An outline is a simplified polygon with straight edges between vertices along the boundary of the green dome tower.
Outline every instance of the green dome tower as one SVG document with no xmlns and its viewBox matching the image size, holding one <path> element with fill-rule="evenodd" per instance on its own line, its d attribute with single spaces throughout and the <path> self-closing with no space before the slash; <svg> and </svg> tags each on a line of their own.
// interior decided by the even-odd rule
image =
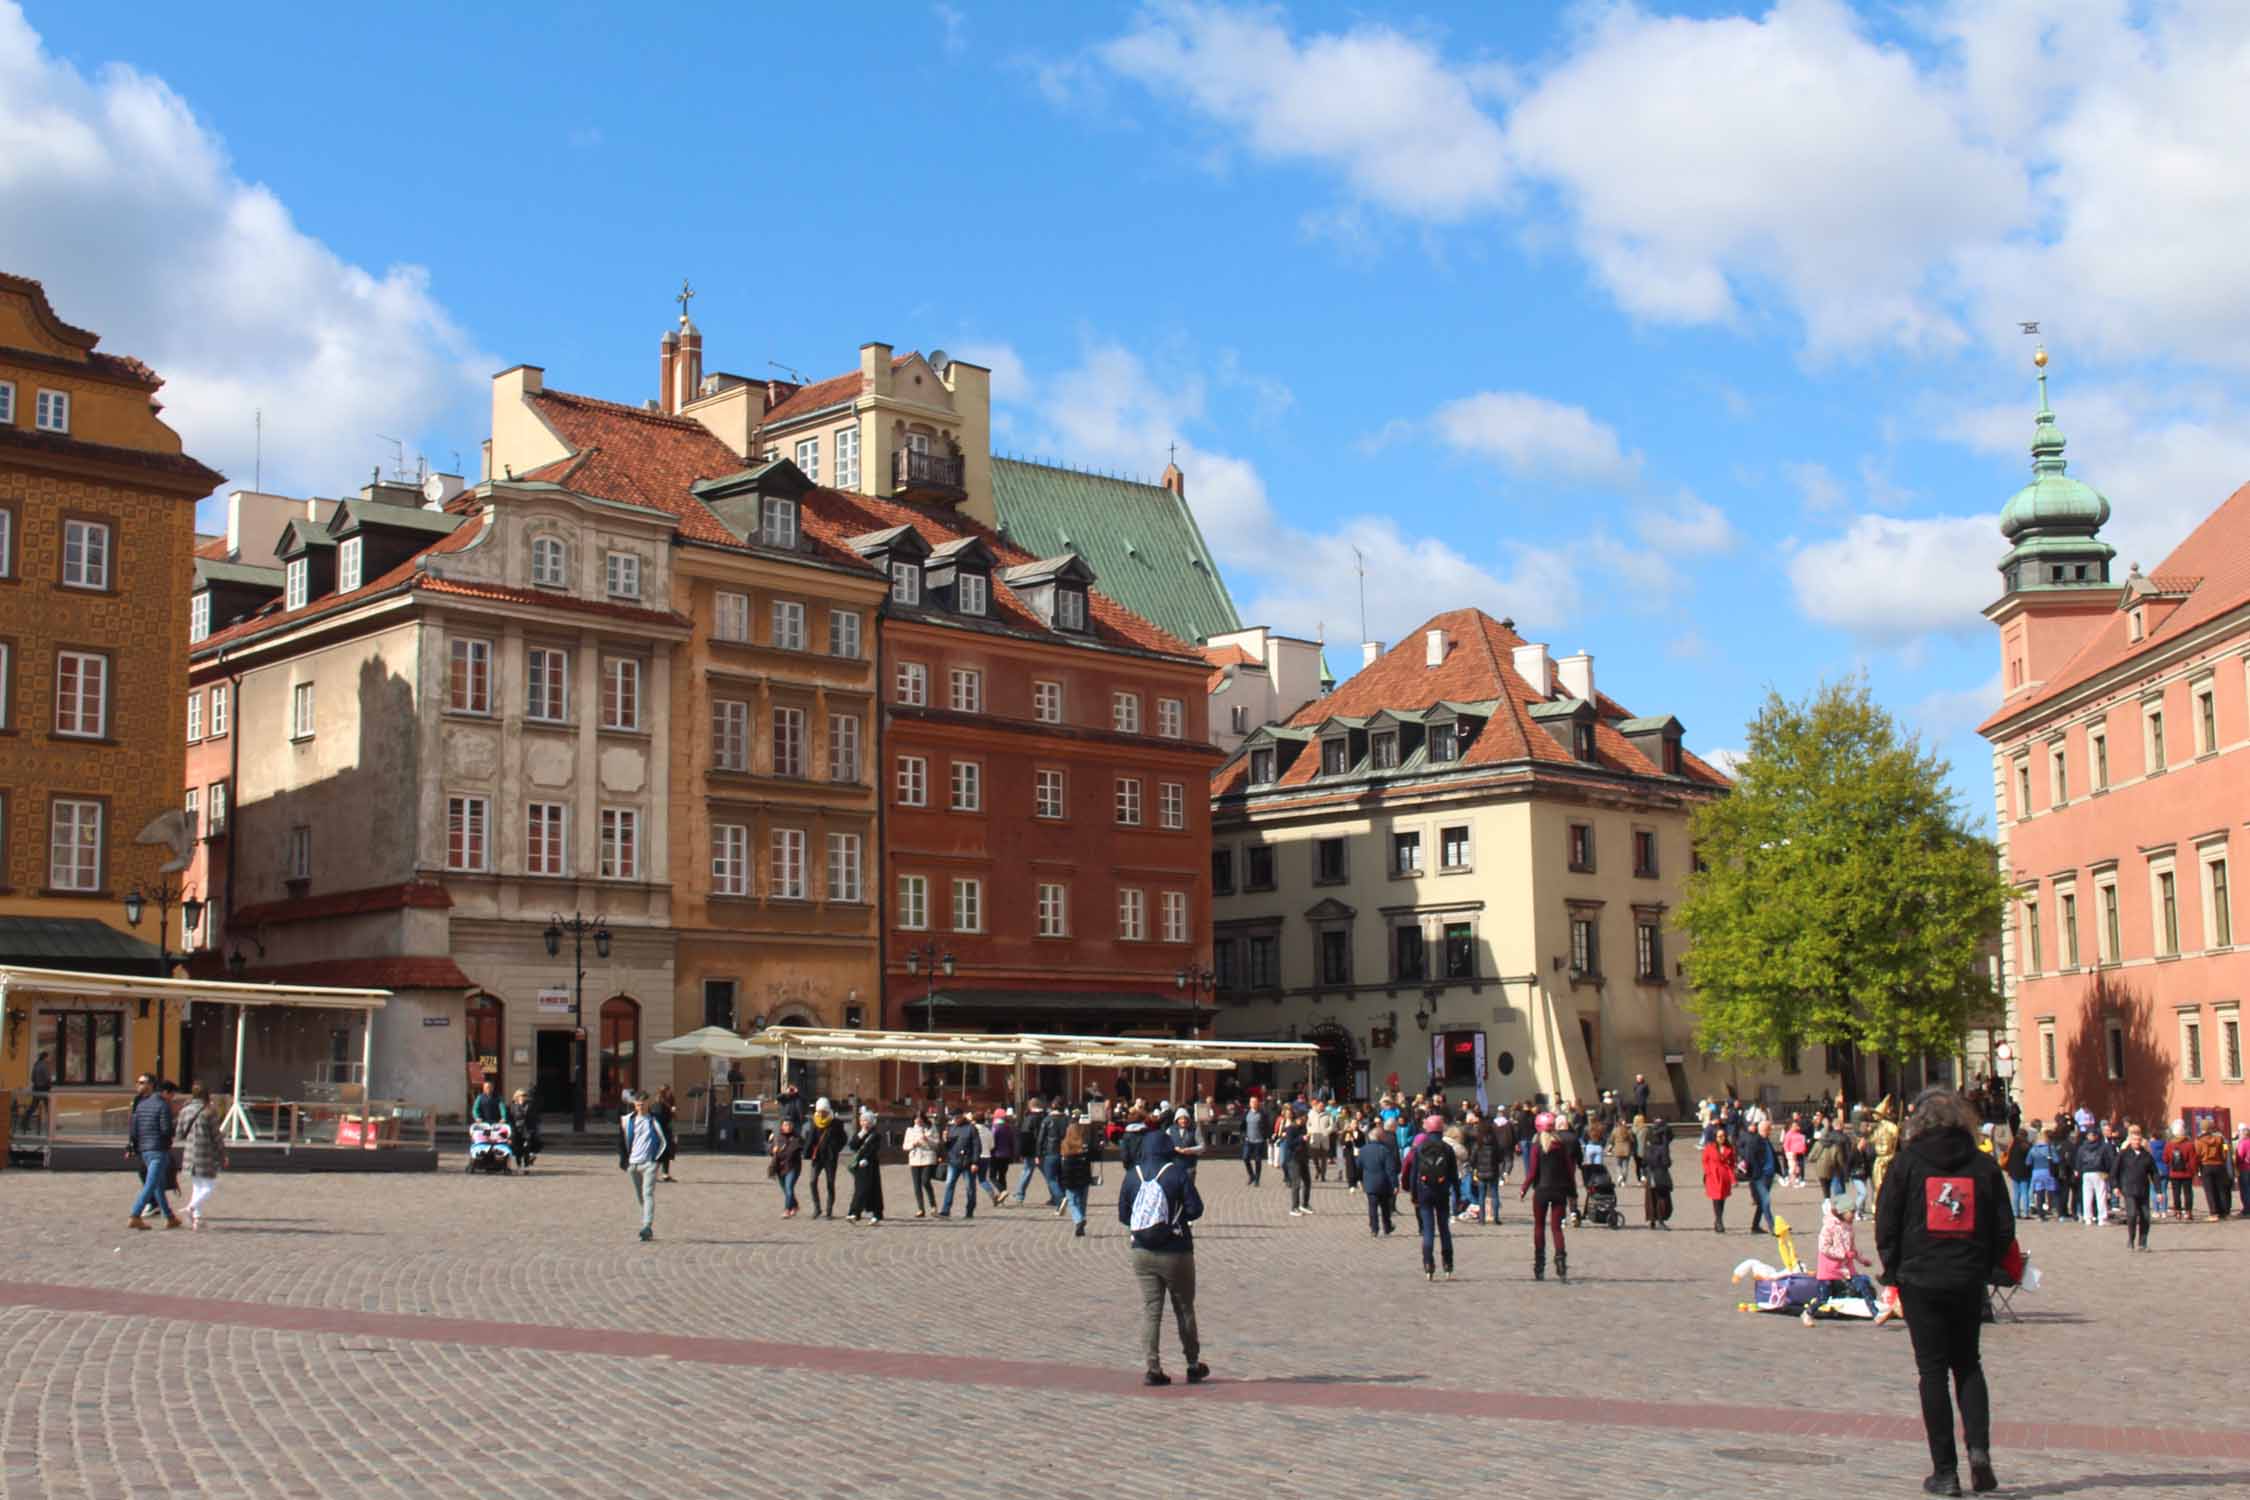
<svg viewBox="0 0 2250 1500">
<path fill-rule="evenodd" d="M 2110 502 L 2092 487 L 2066 474 L 2065 440 L 2047 400 L 2047 354 L 2042 347 L 2034 355 L 2040 396 L 2031 445 L 2033 480 L 2010 499 L 2000 517 L 2000 531 L 2013 546 L 1999 565 L 2007 594 L 2036 590 L 2081 589 L 2108 583 L 2114 549 L 2099 539 L 2098 530 L 2110 518 Z"/>
</svg>

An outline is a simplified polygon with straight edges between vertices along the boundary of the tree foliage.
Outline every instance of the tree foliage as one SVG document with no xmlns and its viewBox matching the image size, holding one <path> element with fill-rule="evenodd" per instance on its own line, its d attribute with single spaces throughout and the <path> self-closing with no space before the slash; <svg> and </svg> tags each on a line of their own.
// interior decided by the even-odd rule
<svg viewBox="0 0 2250 1500">
<path fill-rule="evenodd" d="M 1717 1055 L 1740 1058 L 1780 1056 L 1791 1044 L 1839 1045 L 1899 1057 L 1955 1051 L 1971 1019 L 1990 1010 L 1994 997 L 1983 945 L 1999 926 L 2010 892 L 1997 873 L 1994 846 L 1971 831 L 1945 781 L 1948 768 L 1872 701 L 1864 680 L 1854 678 L 1792 703 L 1772 692 L 1752 725 L 1734 792 L 1697 810 L 1692 831 L 1702 869 L 1691 876 L 1676 920 L 1692 941 L 1686 962 L 1701 1047 Z"/>
</svg>

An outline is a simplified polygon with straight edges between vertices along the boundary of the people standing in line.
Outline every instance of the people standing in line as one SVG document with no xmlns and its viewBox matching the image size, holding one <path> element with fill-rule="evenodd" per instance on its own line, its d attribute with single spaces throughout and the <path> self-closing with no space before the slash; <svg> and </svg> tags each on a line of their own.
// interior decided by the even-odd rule
<svg viewBox="0 0 2250 1500">
<path fill-rule="evenodd" d="M 1644 1211 L 1651 1230 L 1668 1230 L 1673 1207 L 1672 1142 L 1668 1122 L 1660 1118 L 1651 1124 L 1644 1137 L 1642 1152 L 1645 1174 Z"/>
<path fill-rule="evenodd" d="M 882 1138 L 877 1115 L 873 1109 L 862 1107 L 858 1113 L 857 1128 L 847 1142 L 848 1166 L 852 1178 L 853 1194 L 846 1220 L 855 1225 L 879 1226 L 884 1217 L 880 1161 Z"/>
<path fill-rule="evenodd" d="M 632 1101 L 633 1114 L 624 1118 L 619 1140 L 620 1167 L 627 1172 L 641 1212 L 639 1239 L 644 1242 L 652 1241 L 655 1210 L 655 1190 L 659 1180 L 662 1157 L 670 1142 L 651 1110 L 653 1100 L 647 1093 L 635 1095 Z"/>
<path fill-rule="evenodd" d="M 796 1190 L 803 1165 L 805 1142 L 792 1118 L 784 1112 L 780 1118 L 777 1131 L 768 1147 L 767 1175 L 779 1184 L 783 1199 L 785 1219 L 796 1217 L 799 1209 Z"/>
<path fill-rule="evenodd" d="M 192 1084 L 189 1103 L 180 1111 L 176 1121 L 176 1136 L 183 1144 L 183 1155 L 191 1190 L 186 1210 L 190 1230 L 203 1228 L 203 1206 L 216 1188 L 218 1177 L 227 1160 L 218 1112 L 212 1106 L 208 1085 L 200 1080 Z"/>
<path fill-rule="evenodd" d="M 2080 1140 L 2074 1156 L 2074 1163 L 2081 1185 L 2081 1226 L 2097 1227 L 2109 1221 L 2108 1182 L 2116 1161 L 2116 1151 L 2107 1121 L 2103 1123 L 2099 1134 L 2090 1133 Z"/>
<path fill-rule="evenodd" d="M 1922 1487 L 1931 1494 L 1960 1496 L 1953 1405 L 1958 1404 L 1974 1490 L 1981 1493 L 1998 1488 L 1990 1454 L 1990 1402 L 1981 1360 L 1980 1337 L 1986 1291 L 2016 1236 L 2009 1195 L 2000 1167 L 1975 1145 L 1979 1113 L 1966 1097 L 1947 1088 L 1931 1088 L 1917 1098 L 1903 1130 L 1901 1147 L 1877 1206 L 1877 1249 L 1885 1285 L 1897 1287 L 1917 1366 L 1923 1423 L 1934 1470 Z"/>
<path fill-rule="evenodd" d="M 2214 1117 L 2207 1118 L 2204 1129 L 2195 1139 L 2197 1171 L 2203 1186 L 2208 1220 L 2214 1223 L 2228 1218 L 2231 1211 L 2230 1148 Z"/>
<path fill-rule="evenodd" d="M 953 1125 L 945 1137 L 945 1186 L 937 1217 L 950 1218 L 956 1187 L 966 1182 L 966 1218 L 973 1220 L 979 1194 L 979 1176 L 982 1148 L 980 1132 L 966 1108 L 956 1112 Z"/>
<path fill-rule="evenodd" d="M 805 1139 L 806 1174 L 815 1218 L 832 1217 L 836 1199 L 836 1178 L 847 1135 L 844 1125 L 833 1113 L 828 1098 L 822 1097 L 815 1103 L 810 1128 Z M 824 1178 L 827 1195 L 823 1199 Z"/>
<path fill-rule="evenodd" d="M 1243 1154 L 1248 1186 L 1255 1187 L 1260 1185 L 1267 1143 L 1267 1120 L 1262 1101 L 1254 1095 L 1250 1100 L 1243 1119 Z"/>
<path fill-rule="evenodd" d="M 1706 1196 L 1712 1203 L 1714 1233 L 1723 1234 L 1725 1208 L 1736 1181 L 1736 1154 L 1723 1128 L 1714 1132 L 1709 1142 L 1702 1148 L 1701 1164 Z"/>
<path fill-rule="evenodd" d="M 2157 1181 L 2157 1159 L 2148 1146 L 2140 1125 L 2128 1125 L 2124 1145 L 2116 1151 L 2113 1174 L 2127 1236 L 2128 1250 L 2148 1250 L 2152 1203 Z"/>
<path fill-rule="evenodd" d="M 1578 1198 L 1577 1143 L 1567 1131 L 1559 1130 L 1554 1115 L 1543 1113 L 1535 1117 L 1535 1132 L 1530 1155 L 1518 1196 L 1531 1195 L 1533 1208 L 1534 1280 L 1545 1280 L 1548 1235 L 1552 1233 L 1557 1281 L 1567 1282 L 1567 1247 L 1564 1232 L 1565 1214 Z"/>
<path fill-rule="evenodd" d="M 1093 1180 L 1087 1142 L 1089 1131 L 1084 1124 L 1073 1120 L 1065 1126 L 1058 1149 L 1055 1179 L 1063 1196 L 1065 1207 L 1074 1222 L 1074 1237 L 1085 1238 L 1088 1193 Z M 1061 1110 L 1059 1100 L 1050 1115 L 1060 1114 Z"/>
<path fill-rule="evenodd" d="M 1771 1122 L 1762 1120 L 1745 1135 L 1739 1175 L 1746 1181 L 1753 1199 L 1753 1217 L 1748 1230 L 1753 1234 L 1772 1229 L 1773 1217 L 1771 1198 L 1773 1183 L 1778 1171 L 1778 1159 L 1771 1142 Z"/>
<path fill-rule="evenodd" d="M 182 1222 L 172 1211 L 164 1190 L 171 1170 L 170 1155 L 176 1125 L 170 1108 L 156 1090 L 156 1080 L 145 1072 L 136 1079 L 136 1098 L 129 1115 L 125 1156 L 143 1166 L 143 1184 L 132 1210 L 129 1227 L 140 1231 L 149 1228 L 141 1216 L 150 1209 L 163 1215 L 168 1228 L 180 1228 Z"/>
<path fill-rule="evenodd" d="M 1423 1266 L 1426 1280 L 1435 1281 L 1439 1269 L 1435 1243 L 1442 1243 L 1443 1272 L 1449 1280 L 1455 1273 L 1451 1223 L 1461 1176 L 1460 1156 L 1445 1135 L 1444 1117 L 1433 1113 L 1422 1120 L 1422 1131 L 1407 1164 L 1421 1237 Z"/>
<path fill-rule="evenodd" d="M 1143 1382 L 1151 1387 L 1171 1384 L 1160 1360 L 1164 1305 L 1171 1304 L 1189 1384 L 1201 1383 L 1210 1373 L 1200 1357 L 1200 1339 L 1195 1306 L 1195 1263 L 1191 1224 L 1204 1210 L 1191 1175 L 1175 1157 L 1169 1137 L 1161 1130 L 1148 1131 L 1141 1153 L 1123 1171 L 1118 1207 L 1119 1222 L 1130 1230 L 1132 1267 L 1142 1294 L 1142 1341 L 1145 1364 Z"/>
<path fill-rule="evenodd" d="M 1395 1229 L 1396 1198 L 1402 1174 L 1402 1165 L 1395 1139 L 1388 1130 L 1366 1129 L 1358 1153 L 1358 1170 L 1360 1187 L 1365 1200 L 1371 1236 L 1392 1234 Z"/>
</svg>

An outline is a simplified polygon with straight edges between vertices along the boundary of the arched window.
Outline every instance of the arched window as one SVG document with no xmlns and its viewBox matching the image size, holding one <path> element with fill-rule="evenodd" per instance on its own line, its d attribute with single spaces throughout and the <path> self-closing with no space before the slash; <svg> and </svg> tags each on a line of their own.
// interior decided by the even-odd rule
<svg viewBox="0 0 2250 1500">
<path fill-rule="evenodd" d="M 638 1040 L 640 1007 L 633 999 L 620 995 L 604 1001 L 600 1010 L 599 1103 L 604 1110 L 614 1111 L 622 1107 L 622 1093 L 628 1089 L 638 1090 L 640 1086 Z"/>
</svg>

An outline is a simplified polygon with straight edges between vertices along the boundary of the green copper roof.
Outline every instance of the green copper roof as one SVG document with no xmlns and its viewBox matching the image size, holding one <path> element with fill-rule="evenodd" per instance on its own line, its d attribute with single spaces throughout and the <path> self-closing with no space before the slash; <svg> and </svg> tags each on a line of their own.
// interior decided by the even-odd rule
<svg viewBox="0 0 2250 1500">
<path fill-rule="evenodd" d="M 1075 552 L 1096 574 L 1095 588 L 1177 637 L 1198 645 L 1213 635 L 1242 628 L 1236 609 L 1185 500 L 1163 487 L 996 456 L 992 465 L 994 500 L 1000 529 L 1010 543 L 1042 559 Z"/>
<path fill-rule="evenodd" d="M 2065 438 L 2048 403 L 2046 374 L 2043 364 L 2039 373 L 2040 402 L 2031 446 L 2034 480 L 2014 495 L 2003 510 L 2000 531 L 2010 542 L 2027 542 L 2055 532 L 2087 538 L 2110 518 L 2108 500 L 2090 486 L 2066 475 Z"/>
</svg>

